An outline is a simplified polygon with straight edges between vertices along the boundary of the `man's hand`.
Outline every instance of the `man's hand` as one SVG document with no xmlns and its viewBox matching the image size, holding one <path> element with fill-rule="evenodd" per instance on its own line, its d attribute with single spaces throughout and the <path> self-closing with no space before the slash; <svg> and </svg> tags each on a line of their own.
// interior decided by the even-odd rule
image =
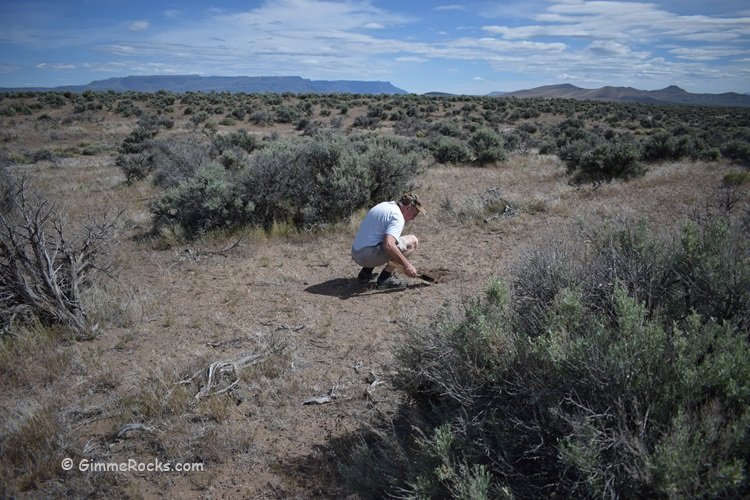
<svg viewBox="0 0 750 500">
<path fill-rule="evenodd" d="M 417 271 L 415 267 L 409 262 L 408 261 L 405 267 L 404 265 L 404 271 L 407 276 L 412 277 L 412 278 L 417 276 Z"/>
<path fill-rule="evenodd" d="M 410 277 L 417 277 L 417 270 L 403 255 L 397 245 L 396 240 L 392 235 L 386 235 L 384 238 L 383 246 L 385 250 L 391 257 L 391 263 L 403 269 L 405 274 Z"/>
</svg>

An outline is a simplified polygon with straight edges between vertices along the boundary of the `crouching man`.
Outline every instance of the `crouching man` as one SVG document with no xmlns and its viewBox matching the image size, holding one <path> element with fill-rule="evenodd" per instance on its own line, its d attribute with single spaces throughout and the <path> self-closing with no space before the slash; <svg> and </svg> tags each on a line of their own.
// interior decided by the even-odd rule
<svg viewBox="0 0 750 500">
<path fill-rule="evenodd" d="M 374 268 L 383 265 L 387 265 L 377 278 L 377 288 L 393 288 L 404 287 L 405 283 L 393 275 L 396 268 L 401 268 L 409 278 L 417 276 L 417 270 L 407 259 L 418 249 L 418 239 L 413 235 L 401 236 L 405 223 L 425 212 L 418 197 L 415 193 L 405 193 L 398 202 L 394 201 L 383 202 L 371 208 L 361 223 L 352 245 L 352 259 L 362 267 L 358 277 L 361 282 L 368 283 L 375 277 Z"/>
</svg>

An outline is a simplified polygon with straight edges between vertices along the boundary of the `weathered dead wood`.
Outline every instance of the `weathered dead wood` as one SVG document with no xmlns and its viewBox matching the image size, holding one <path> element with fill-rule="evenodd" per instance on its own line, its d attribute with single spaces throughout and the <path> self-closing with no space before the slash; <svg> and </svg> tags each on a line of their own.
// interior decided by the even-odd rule
<svg viewBox="0 0 750 500">
<path fill-rule="evenodd" d="M 329 403 L 338 397 L 337 391 L 338 389 L 338 384 L 336 384 L 324 395 L 311 397 L 306 399 L 302 402 L 302 405 L 306 405 L 315 404 L 317 405 Z"/>
<path fill-rule="evenodd" d="M 18 316 L 34 315 L 44 322 L 64 324 L 71 328 L 81 338 L 92 337 L 98 326 L 89 324 L 82 304 L 82 293 L 92 285 L 94 274 L 101 272 L 110 274 L 109 250 L 119 214 L 110 219 L 91 219 L 83 224 L 81 230 L 70 239 L 66 231 L 65 216 L 49 201 L 29 193 L 27 183 L 22 179 L 17 184 L 10 210 L 0 214 L 0 329 L 8 331 Z"/>
<path fill-rule="evenodd" d="M 120 438 L 125 437 L 129 433 L 133 431 L 142 431 L 151 433 L 155 431 L 153 427 L 140 423 L 128 423 L 121 428 L 117 434 L 117 437 Z"/>
<path fill-rule="evenodd" d="M 258 364 L 266 360 L 278 350 L 269 350 L 261 353 L 248 355 L 241 358 L 235 361 L 217 361 L 212 363 L 206 368 L 199 370 L 190 377 L 179 382 L 181 384 L 193 384 L 196 380 L 203 384 L 195 397 L 199 400 L 213 394 L 223 394 L 229 392 L 240 383 L 240 374 L 241 370 L 249 366 Z"/>
<path fill-rule="evenodd" d="M 178 258 L 180 260 L 200 261 L 203 256 L 208 256 L 217 255 L 228 259 L 228 252 L 235 248 L 241 243 L 243 236 L 240 236 L 238 239 L 229 245 L 219 250 L 215 250 L 195 249 L 191 247 L 187 247 L 179 253 Z"/>
</svg>

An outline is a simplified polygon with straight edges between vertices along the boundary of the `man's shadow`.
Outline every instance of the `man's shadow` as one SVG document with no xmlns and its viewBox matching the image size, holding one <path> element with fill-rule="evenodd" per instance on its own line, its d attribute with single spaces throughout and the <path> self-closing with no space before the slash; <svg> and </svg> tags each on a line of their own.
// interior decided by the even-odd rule
<svg viewBox="0 0 750 500">
<path fill-rule="evenodd" d="M 401 292 L 414 287 L 411 285 L 401 288 L 378 289 L 372 285 L 365 283 L 360 283 L 358 279 L 354 278 L 336 278 L 311 286 L 305 289 L 306 292 L 314 294 L 332 296 L 344 300 L 359 296 L 365 295 Z"/>
</svg>

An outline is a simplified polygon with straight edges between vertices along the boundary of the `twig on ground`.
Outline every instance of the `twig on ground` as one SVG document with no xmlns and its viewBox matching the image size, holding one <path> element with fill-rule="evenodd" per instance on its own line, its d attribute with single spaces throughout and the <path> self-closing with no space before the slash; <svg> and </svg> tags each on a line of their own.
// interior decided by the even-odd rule
<svg viewBox="0 0 750 500">
<path fill-rule="evenodd" d="M 239 245 L 243 238 L 241 235 L 236 241 L 222 249 L 218 250 L 203 250 L 201 249 L 195 250 L 191 247 L 188 247 L 181 252 L 185 255 L 178 255 L 179 260 L 189 259 L 197 262 L 203 256 L 218 255 L 226 258 L 228 257 L 227 253 Z"/>
<path fill-rule="evenodd" d="M 138 430 L 148 432 L 154 432 L 154 428 L 141 423 L 130 423 L 124 425 L 119 431 L 117 435 L 118 438 L 122 438 L 129 432 Z"/>
<path fill-rule="evenodd" d="M 316 404 L 324 404 L 332 402 L 337 396 L 336 391 L 338 388 L 338 383 L 331 388 L 331 390 L 325 395 L 321 396 L 317 396 L 306 399 L 302 402 L 303 405 Z"/>
<path fill-rule="evenodd" d="M 235 361 L 218 361 L 211 363 L 207 369 L 201 369 L 188 378 L 179 382 L 181 384 L 191 384 L 197 379 L 205 379 L 205 383 L 196 395 L 195 398 L 199 400 L 206 397 L 212 393 L 217 394 L 223 394 L 229 391 L 239 384 L 240 380 L 240 371 L 249 366 L 261 363 L 270 357 L 277 350 L 270 350 L 258 354 L 254 354 L 246 356 Z M 223 380 L 227 381 L 225 386 L 220 388 Z"/>
</svg>

